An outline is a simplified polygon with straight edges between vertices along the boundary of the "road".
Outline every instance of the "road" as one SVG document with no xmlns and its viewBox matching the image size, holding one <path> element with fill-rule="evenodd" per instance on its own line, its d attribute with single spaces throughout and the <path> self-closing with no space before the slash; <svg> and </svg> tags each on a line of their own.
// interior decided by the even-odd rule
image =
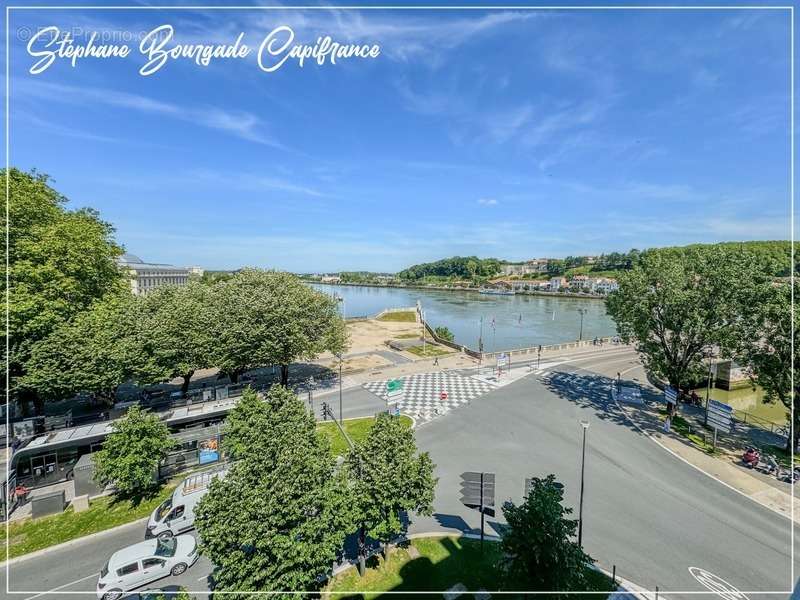
<svg viewBox="0 0 800 600">
<path fill-rule="evenodd" d="M 633 369 L 627 376 L 643 376 L 632 351 L 618 350 L 599 353 L 588 352 L 541 375 L 533 374 L 487 394 L 469 404 L 421 426 L 416 432 L 419 447 L 431 453 L 438 478 L 434 517 L 415 517 L 411 533 L 437 530 L 476 531 L 480 516 L 459 503 L 459 476 L 462 471 L 481 470 L 496 473 L 497 502 L 521 500 L 525 478 L 553 473 L 565 484 L 565 502 L 578 506 L 582 420 L 589 419 L 584 508 L 584 547 L 602 566 L 649 589 L 669 590 L 668 598 L 708 591 L 690 571 L 700 569 L 720 578 L 752 599 L 764 597 L 760 592 L 790 589 L 790 521 L 746 498 L 672 456 L 630 425 L 609 398 L 608 387 L 617 372 Z M 62 592 L 93 592 L 97 574 L 110 553 L 143 539 L 144 525 L 138 525 L 72 547 L 9 565 L 11 591 L 30 591 L 15 597 L 27 600 L 57 598 Z M 365 390 L 344 391 L 345 416 L 375 414 L 382 404 Z M 192 590 L 204 590 L 211 565 L 203 558 L 180 578 L 168 578 L 154 585 L 183 585 Z M 489 533 L 503 525 L 502 514 L 487 520 Z M 326 396 L 338 413 L 338 396 Z M 58 593 L 36 594 L 44 590 Z"/>
</svg>

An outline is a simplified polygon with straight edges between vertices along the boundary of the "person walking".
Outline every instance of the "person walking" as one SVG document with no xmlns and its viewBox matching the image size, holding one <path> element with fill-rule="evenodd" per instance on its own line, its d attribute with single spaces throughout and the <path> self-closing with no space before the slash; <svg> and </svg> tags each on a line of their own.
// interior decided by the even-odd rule
<svg viewBox="0 0 800 600">
<path fill-rule="evenodd" d="M 433 366 L 439 366 L 439 360 L 437 355 L 434 360 Z"/>
</svg>

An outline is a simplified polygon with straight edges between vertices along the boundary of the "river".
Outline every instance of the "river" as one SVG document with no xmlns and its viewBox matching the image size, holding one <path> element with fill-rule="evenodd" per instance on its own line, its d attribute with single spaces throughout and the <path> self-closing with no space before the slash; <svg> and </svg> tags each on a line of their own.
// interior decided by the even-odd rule
<svg viewBox="0 0 800 600">
<path fill-rule="evenodd" d="M 584 309 L 582 338 L 586 339 L 615 335 L 615 325 L 607 314 L 603 300 L 549 296 L 520 295 L 508 296 L 483 295 L 475 291 L 458 291 L 310 284 L 315 288 L 331 295 L 336 294 L 344 298 L 344 310 L 347 317 L 372 316 L 384 309 L 411 306 L 420 301 L 430 327 L 446 326 L 453 334 L 457 343 L 477 350 L 483 317 L 483 347 L 486 352 L 576 341 L 581 333 L 581 313 L 579 309 Z"/>
</svg>

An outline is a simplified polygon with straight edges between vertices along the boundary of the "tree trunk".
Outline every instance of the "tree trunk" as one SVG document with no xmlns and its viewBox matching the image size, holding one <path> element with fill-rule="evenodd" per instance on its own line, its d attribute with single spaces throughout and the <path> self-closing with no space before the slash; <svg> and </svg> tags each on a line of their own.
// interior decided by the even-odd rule
<svg viewBox="0 0 800 600">
<path fill-rule="evenodd" d="M 33 393 L 32 401 L 33 403 L 35 416 L 40 416 L 44 415 L 44 401 L 37 393 Z"/>
<path fill-rule="evenodd" d="M 194 370 L 190 370 L 189 372 L 183 375 L 183 383 L 181 389 L 182 396 L 185 396 L 188 392 L 189 387 L 191 379 L 194 373 Z"/>
<path fill-rule="evenodd" d="M 389 547 L 389 542 L 384 542 L 383 545 L 383 553 L 384 561 L 388 561 Z"/>
<path fill-rule="evenodd" d="M 289 364 L 282 364 L 280 368 L 281 368 L 281 385 L 285 387 L 288 386 L 289 372 Z"/>
<path fill-rule="evenodd" d="M 240 371 L 236 370 L 231 372 L 228 375 L 231 383 L 234 384 L 238 383 L 238 380 L 240 375 Z"/>
</svg>

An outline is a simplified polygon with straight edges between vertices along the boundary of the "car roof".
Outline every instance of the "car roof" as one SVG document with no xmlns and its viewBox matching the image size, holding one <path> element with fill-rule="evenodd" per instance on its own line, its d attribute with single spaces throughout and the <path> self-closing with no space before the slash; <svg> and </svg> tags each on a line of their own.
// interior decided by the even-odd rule
<svg viewBox="0 0 800 600">
<path fill-rule="evenodd" d="M 137 543 L 119 550 L 112 555 L 108 563 L 109 567 L 114 569 L 140 559 L 154 556 L 158 541 L 154 538 Z"/>
</svg>

